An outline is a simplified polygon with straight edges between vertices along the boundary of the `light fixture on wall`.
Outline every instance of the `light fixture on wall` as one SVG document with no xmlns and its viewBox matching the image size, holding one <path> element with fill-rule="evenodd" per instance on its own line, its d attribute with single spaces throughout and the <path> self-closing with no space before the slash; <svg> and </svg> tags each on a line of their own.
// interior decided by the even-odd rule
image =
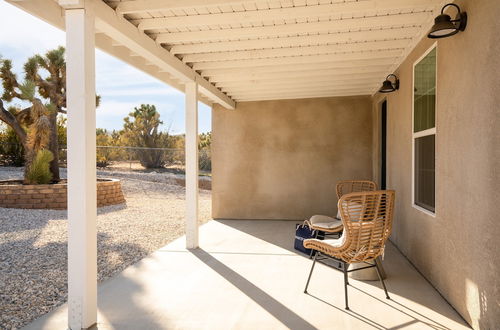
<svg viewBox="0 0 500 330">
<path fill-rule="evenodd" d="M 389 74 L 386 78 L 386 79 L 383 83 L 381 89 L 380 87 L 379 92 L 384 93 L 389 93 L 399 89 L 399 80 L 396 75 L 392 74 Z M 391 76 L 394 77 L 394 83 L 389 80 Z"/>
<path fill-rule="evenodd" d="M 444 6 L 441 10 L 441 14 L 436 17 L 434 21 L 434 24 L 428 34 L 428 38 L 436 39 L 439 38 L 443 38 L 451 36 L 459 32 L 465 30 L 467 23 L 467 16 L 466 12 L 461 12 L 459 6 L 453 3 L 449 3 Z M 456 8 L 458 12 L 456 17 L 453 21 L 450 16 L 444 13 L 445 7 L 452 6 Z"/>
</svg>

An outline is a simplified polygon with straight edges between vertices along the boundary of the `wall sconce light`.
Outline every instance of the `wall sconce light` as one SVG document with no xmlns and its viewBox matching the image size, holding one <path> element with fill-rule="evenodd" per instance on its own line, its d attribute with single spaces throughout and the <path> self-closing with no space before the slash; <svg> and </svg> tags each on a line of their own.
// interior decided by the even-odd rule
<svg viewBox="0 0 500 330">
<path fill-rule="evenodd" d="M 453 3 L 449 3 L 444 6 L 441 10 L 441 14 L 436 17 L 434 21 L 435 22 L 428 34 L 428 38 L 436 39 L 439 38 L 443 38 L 451 36 L 459 32 L 465 30 L 467 23 L 467 16 L 466 12 L 461 12 L 459 6 Z M 445 7 L 452 6 L 456 8 L 458 12 L 456 17 L 453 21 L 450 16 L 444 13 Z"/>
<path fill-rule="evenodd" d="M 389 93 L 399 89 L 399 80 L 396 75 L 392 74 L 389 74 L 386 78 L 386 79 L 383 83 L 381 88 L 379 90 L 380 93 Z M 394 83 L 389 80 L 390 76 L 394 77 Z"/>
</svg>

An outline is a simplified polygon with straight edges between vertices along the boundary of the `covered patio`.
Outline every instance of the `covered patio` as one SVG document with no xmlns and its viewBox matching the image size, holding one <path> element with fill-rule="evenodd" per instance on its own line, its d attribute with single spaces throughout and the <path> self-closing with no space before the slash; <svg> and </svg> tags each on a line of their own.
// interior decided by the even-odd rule
<svg viewBox="0 0 500 330">
<path fill-rule="evenodd" d="M 127 269 L 123 273 L 99 286 L 97 329 L 346 329 L 469 329 L 465 322 L 400 253 L 392 244 L 388 247 L 383 264 L 388 274 L 387 284 L 392 300 L 387 300 L 378 281 L 358 281 L 351 279 L 349 288 L 351 311 L 343 310 L 343 286 L 342 273 L 320 264 L 313 276 L 308 295 L 303 293 L 305 283 L 311 262 L 308 258 L 297 254 L 290 239 L 294 233 L 294 224 L 288 221 L 214 220 L 200 227 L 200 249 L 185 249 L 185 237 L 180 238 Z M 66 329 L 68 308 L 67 304 L 31 323 L 26 329 Z"/>
<path fill-rule="evenodd" d="M 188 0 L 184 1 L 154 0 L 117 1 L 99 0 L 11 0 L 7 1 L 67 32 L 68 182 L 68 304 L 30 325 L 30 329 L 78 329 L 91 327 L 125 329 L 327 328 L 350 329 L 372 328 L 387 329 L 412 328 L 457 329 L 468 327 L 461 316 L 476 328 L 498 325 L 498 291 L 491 292 L 498 270 L 494 216 L 492 199 L 498 195 L 486 173 L 493 172 L 496 154 L 483 148 L 494 145 L 496 112 L 499 93 L 480 90 L 483 85 L 498 87 L 499 39 L 497 32 L 500 7 L 495 2 L 457 1 L 476 17 L 466 32 L 436 43 L 426 35 L 446 1 L 436 0 Z M 186 93 L 186 235 L 97 288 L 96 274 L 95 135 L 95 46 Z M 377 182 L 382 189 L 394 189 L 397 195 L 393 235 L 384 260 L 392 300 L 385 300 L 378 283 L 353 281 L 350 288 L 352 311 L 342 310 L 341 273 L 320 265 L 307 295 L 302 292 L 310 261 L 291 250 L 294 224 L 316 214 L 336 214 L 335 182 L 343 179 L 369 179 Z M 429 145 L 441 154 L 428 158 L 438 163 L 432 171 L 432 208 L 425 209 L 415 204 L 415 141 L 424 134 L 414 131 L 414 101 L 429 81 L 434 83 L 424 95 L 433 107 L 432 125 L 423 132 L 437 141 Z M 213 218 L 217 219 L 198 229 L 198 100 L 213 107 Z M 435 65 L 422 86 L 414 83 L 415 64 L 430 53 Z M 396 94 L 378 94 L 381 83 L 393 72 L 402 81 Z M 482 111 L 472 116 L 466 111 L 479 105 Z M 467 152 L 468 162 L 460 159 Z"/>
</svg>

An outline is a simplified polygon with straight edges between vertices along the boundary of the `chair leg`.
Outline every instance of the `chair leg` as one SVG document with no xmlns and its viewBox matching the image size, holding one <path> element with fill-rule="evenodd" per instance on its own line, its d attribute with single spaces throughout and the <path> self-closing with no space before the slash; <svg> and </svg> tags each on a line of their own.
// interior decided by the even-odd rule
<svg viewBox="0 0 500 330">
<path fill-rule="evenodd" d="M 313 255 L 314 253 L 315 255 L 315 250 L 313 249 L 312 248 L 310 254 L 309 258 L 311 259 Z M 317 229 L 315 235 L 315 237 L 313 238 L 317 239 L 319 231 Z"/>
<path fill-rule="evenodd" d="M 386 288 L 385 283 L 381 275 L 381 273 L 379 269 L 378 260 L 374 259 L 375 263 L 377 274 L 385 292 L 386 298 L 386 299 L 390 299 Z"/>
<path fill-rule="evenodd" d="M 309 274 L 305 289 L 304 288 L 304 293 L 307 293 L 308 286 L 311 278 L 316 261 L 317 256 L 318 254 L 318 252 L 317 251 L 314 255 L 312 266 Z"/>
<path fill-rule="evenodd" d="M 348 310 L 349 310 L 348 301 L 348 287 L 347 289 L 348 281 L 348 275 L 347 270 L 348 264 L 344 262 L 343 265 L 344 280 L 345 298 L 345 309 Z"/>
</svg>

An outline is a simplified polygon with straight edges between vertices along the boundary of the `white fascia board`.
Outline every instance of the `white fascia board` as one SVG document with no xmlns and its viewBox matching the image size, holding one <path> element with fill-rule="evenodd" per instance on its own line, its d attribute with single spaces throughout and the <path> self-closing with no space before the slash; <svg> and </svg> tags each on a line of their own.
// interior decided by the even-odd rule
<svg viewBox="0 0 500 330">
<path fill-rule="evenodd" d="M 219 90 L 166 50 L 159 46 L 151 39 L 139 31 L 130 23 L 116 14 L 113 10 L 100 0 L 87 0 L 86 5 L 92 5 L 95 11 L 97 30 L 106 34 L 113 39 L 115 35 L 121 37 L 115 41 L 132 51 L 130 58 L 137 54 L 156 64 L 163 72 L 167 72 L 182 82 L 182 85 L 166 75 L 155 74 L 151 67 L 140 61 L 127 60 L 120 47 L 113 47 L 108 43 L 108 39 L 96 36 L 96 47 L 118 58 L 155 77 L 177 89 L 184 92 L 183 83 L 196 80 L 199 84 L 200 100 L 209 105 L 213 102 L 218 103 L 229 109 L 235 109 L 235 101 Z M 53 1 L 41 0 L 19 1 L 7 0 L 7 2 L 40 19 L 64 31 L 65 25 L 64 9 Z M 110 30 L 114 35 L 109 35 Z M 107 28 L 102 31 L 102 27 Z M 135 46 L 132 50 L 131 45 Z"/>
<path fill-rule="evenodd" d="M 91 0 L 94 6 L 96 18 L 96 27 L 101 31 L 143 57 L 171 75 L 185 83 L 196 81 L 199 85 L 200 92 L 214 101 L 229 109 L 235 109 L 235 102 L 229 97 L 207 81 L 180 60 L 156 43 L 124 18 L 116 14 L 116 12 L 100 0 Z"/>
</svg>

